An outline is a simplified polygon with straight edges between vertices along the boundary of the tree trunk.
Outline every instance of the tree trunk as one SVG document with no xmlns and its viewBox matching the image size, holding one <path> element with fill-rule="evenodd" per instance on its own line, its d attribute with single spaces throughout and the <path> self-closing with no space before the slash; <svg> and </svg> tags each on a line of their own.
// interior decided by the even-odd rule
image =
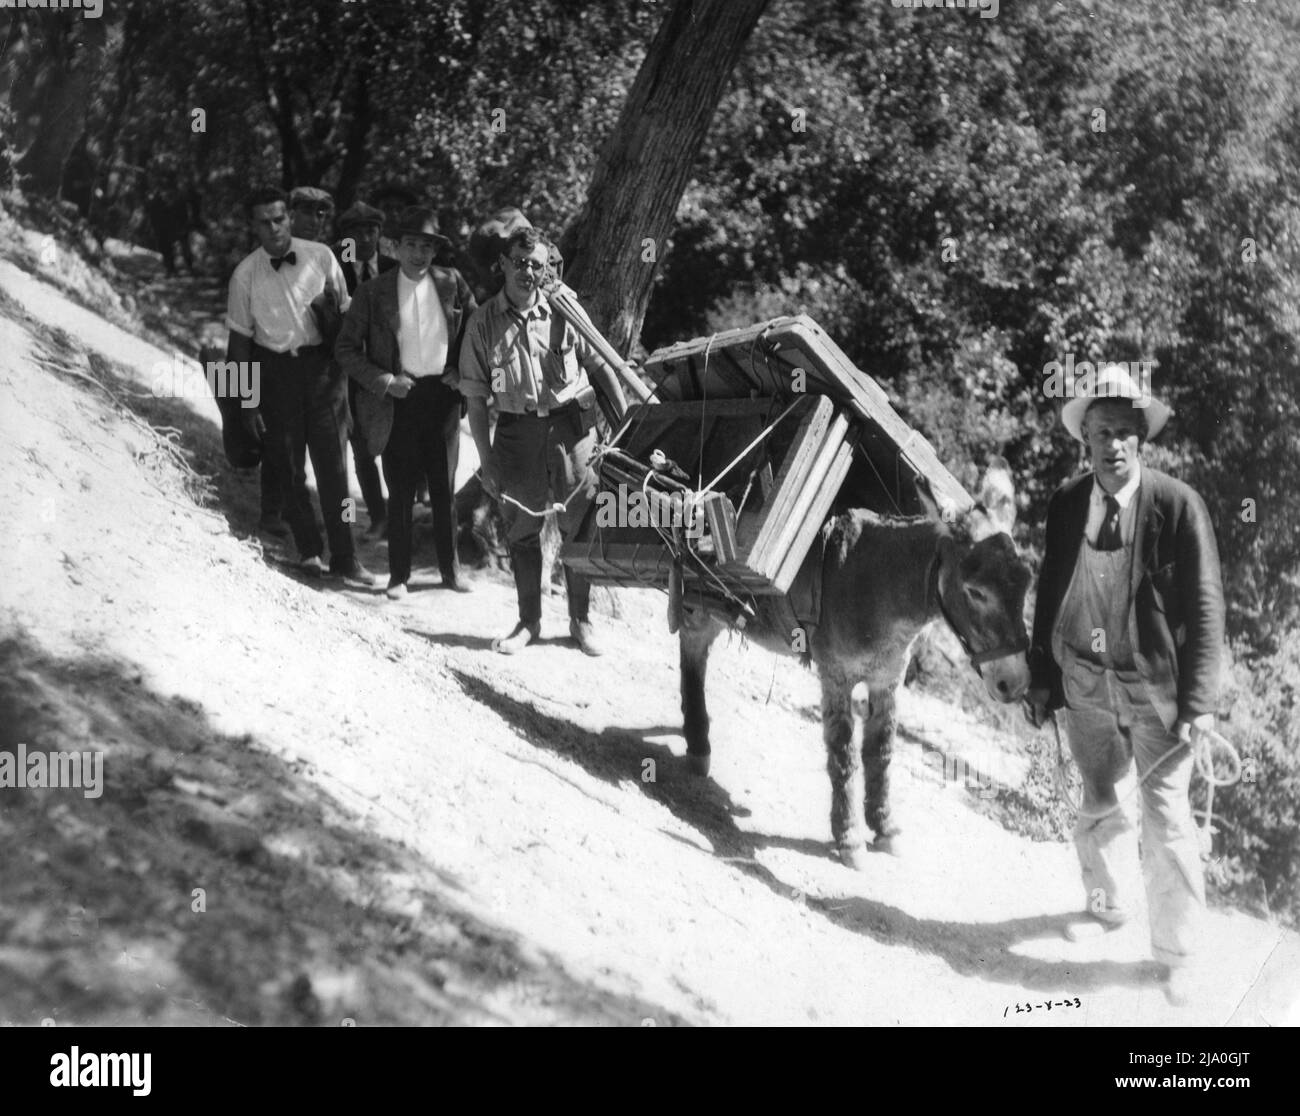
<svg viewBox="0 0 1300 1116">
<path fill-rule="evenodd" d="M 673 228 L 676 211 L 701 145 L 740 53 L 770 0 L 677 0 L 663 21 L 640 68 L 619 121 L 600 154 L 583 212 L 564 240 L 565 279 L 578 293 L 593 320 L 620 353 L 627 354 L 639 333 L 648 304 L 656 263 Z"/>
<path fill-rule="evenodd" d="M 340 212 L 352 205 L 356 198 L 357 187 L 366 169 L 370 156 L 368 143 L 373 121 L 373 114 L 367 71 L 361 66 L 352 77 L 353 87 L 349 105 L 349 117 L 343 140 L 343 156 L 335 196 L 336 204 Z"/>
<path fill-rule="evenodd" d="M 100 80 L 106 36 L 103 19 L 83 20 L 78 12 L 26 11 L 10 25 L 21 27 L 23 37 L 15 54 L 6 61 L 14 69 L 11 102 L 14 112 L 16 145 L 22 152 L 15 167 L 26 180 L 24 187 L 29 193 L 53 199 L 59 197 L 65 165 L 85 130 L 87 106 Z"/>
</svg>

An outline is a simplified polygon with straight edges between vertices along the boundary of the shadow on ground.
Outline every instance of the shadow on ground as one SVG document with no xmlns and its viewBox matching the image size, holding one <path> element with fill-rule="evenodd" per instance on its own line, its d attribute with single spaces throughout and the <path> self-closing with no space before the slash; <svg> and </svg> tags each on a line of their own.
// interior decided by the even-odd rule
<svg viewBox="0 0 1300 1116">
<path fill-rule="evenodd" d="M 603 1023 L 680 1022 L 658 1006 L 584 984 L 547 956 L 469 913 L 462 882 L 435 869 L 406 848 L 367 833 L 355 807 L 318 787 L 301 763 L 287 763 L 248 738 L 228 738 L 212 731 L 200 707 L 156 695 L 128 664 L 91 658 L 60 661 L 41 655 L 21 636 L 0 643 L 0 753 L 98 751 L 103 757 L 102 795 L 91 798 L 77 788 L 0 788 L 0 895 L 0 1021 L 92 1024 L 221 1023 L 295 1025 L 565 1022 Z"/>
<path fill-rule="evenodd" d="M 776 847 L 828 859 L 832 856 L 828 843 L 749 832 L 735 822 L 746 813 L 716 781 L 690 776 L 682 758 L 648 738 L 681 732 L 679 726 L 652 726 L 640 730 L 607 729 L 597 735 L 498 691 L 472 674 L 451 670 L 469 697 L 492 709 L 532 745 L 580 764 L 591 776 L 618 787 L 632 780 L 641 790 L 711 842 L 715 854 L 795 903 L 800 901 L 835 924 L 891 947 L 901 945 L 940 958 L 958 973 L 1037 992 L 1095 991 L 1112 986 L 1131 986 L 1153 982 L 1156 973 L 1152 964 L 1105 961 L 1045 961 L 1013 952 L 1016 944 L 1035 938 L 1059 935 L 1077 911 L 997 922 L 956 922 L 918 918 L 888 904 L 861 897 L 827 899 L 809 898 L 756 859 L 758 851 Z M 652 783 L 639 778 L 644 760 L 654 760 L 656 777 Z"/>
</svg>

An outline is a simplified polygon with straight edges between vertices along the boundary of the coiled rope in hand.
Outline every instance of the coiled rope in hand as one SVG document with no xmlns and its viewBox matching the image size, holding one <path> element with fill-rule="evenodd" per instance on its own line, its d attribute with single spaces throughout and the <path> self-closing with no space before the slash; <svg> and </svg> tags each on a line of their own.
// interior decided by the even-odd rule
<svg viewBox="0 0 1300 1116">
<path fill-rule="evenodd" d="M 1235 785 L 1242 778 L 1242 761 L 1235 746 L 1215 730 L 1205 730 L 1192 726 L 1191 744 L 1196 768 L 1205 780 L 1207 788 L 1206 806 L 1203 811 L 1193 810 L 1193 816 L 1202 815 L 1203 819 L 1199 831 L 1202 854 L 1209 856 L 1215 831 L 1212 825 L 1215 788 Z M 1054 778 L 1058 794 L 1077 816 L 1094 821 L 1104 819 L 1122 808 L 1125 802 L 1137 792 L 1145 781 L 1172 755 L 1188 745 L 1181 739 L 1172 746 L 1138 779 L 1133 787 L 1112 806 L 1101 812 L 1083 810 L 1082 796 L 1077 802 L 1069 787 L 1069 764 L 1056 715 L 1053 711 L 1049 716 L 1055 733 L 1057 750 Z M 1215 754 L 1216 750 L 1227 760 L 1228 774 L 1220 779 L 1215 770 Z"/>
</svg>

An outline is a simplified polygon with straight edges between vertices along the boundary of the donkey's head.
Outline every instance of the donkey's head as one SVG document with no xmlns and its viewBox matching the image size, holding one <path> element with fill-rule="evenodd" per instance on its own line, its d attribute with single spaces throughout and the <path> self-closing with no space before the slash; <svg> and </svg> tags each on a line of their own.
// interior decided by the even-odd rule
<svg viewBox="0 0 1300 1116">
<path fill-rule="evenodd" d="M 1031 577 L 1029 567 L 1019 555 L 1010 533 L 1016 516 L 1015 494 L 1009 467 L 1001 457 L 992 458 L 982 481 L 979 502 L 963 512 L 939 508 L 923 484 L 920 495 L 941 527 L 931 587 L 944 616 L 994 700 L 1005 702 L 1019 701 L 1029 686 L 1029 672 L 1025 653 L 1028 646 L 1023 617 L 1024 599 Z"/>
</svg>

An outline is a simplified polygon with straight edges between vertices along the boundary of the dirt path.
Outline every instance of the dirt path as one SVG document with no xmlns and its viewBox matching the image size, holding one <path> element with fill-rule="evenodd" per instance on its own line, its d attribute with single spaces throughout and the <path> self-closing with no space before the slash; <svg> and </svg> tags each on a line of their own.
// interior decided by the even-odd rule
<svg viewBox="0 0 1300 1116">
<path fill-rule="evenodd" d="M 567 644 L 562 599 L 547 602 L 548 643 L 508 660 L 487 646 L 512 623 L 513 590 L 498 574 L 479 574 L 469 595 L 443 593 L 426 563 L 407 601 L 297 582 L 247 538 L 256 517 L 257 483 L 222 466 L 212 400 L 150 397 L 149 368 L 168 355 L 78 306 L 30 273 L 0 259 L 0 385 L 5 401 L 0 457 L 18 530 L 5 560 L 3 602 L 4 747 L 102 749 L 106 787 L 96 800 L 72 790 L 0 791 L 0 1020 L 96 1022 L 572 1022 L 1066 1025 L 1280 1022 L 1295 1009 L 1300 963 L 1295 936 L 1231 911 L 1211 917 L 1217 969 L 1198 1006 L 1173 1013 L 1154 984 L 1141 931 L 1069 947 L 1058 931 L 1081 897 L 1070 846 L 1025 841 L 976 813 L 964 788 L 938 780 L 913 734 L 897 750 L 896 808 L 910 839 L 901 858 L 881 856 L 858 875 L 829 858 L 827 781 L 812 676 L 736 640 L 716 651 L 710 680 L 716 755 L 709 781 L 682 772 L 675 653 L 656 594 L 620 593 L 617 616 L 599 620 L 611 655 L 591 661 Z M 198 470 L 217 476 L 215 511 L 197 509 L 168 458 L 90 376 L 158 425 L 176 427 Z M 973 730 L 957 712 L 906 694 L 902 723 L 944 723 L 956 743 Z M 1015 1007 L 1072 997 L 1082 1006 L 1016 1013 Z M 385 551 L 370 545 L 362 559 L 382 571 Z"/>
</svg>

